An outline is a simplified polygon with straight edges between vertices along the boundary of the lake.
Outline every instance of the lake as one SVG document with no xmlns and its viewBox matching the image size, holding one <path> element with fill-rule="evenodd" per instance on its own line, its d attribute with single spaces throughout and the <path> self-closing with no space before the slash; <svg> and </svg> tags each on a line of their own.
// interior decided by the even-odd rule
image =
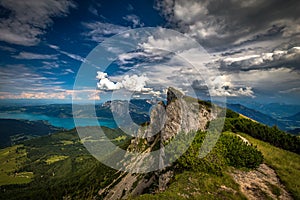
<svg viewBox="0 0 300 200">
<path fill-rule="evenodd" d="M 75 127 L 75 124 L 73 118 L 65 118 L 51 117 L 46 115 L 36 114 L 24 113 L 16 112 L 18 113 L 8 112 L 10 113 L 5 112 L 4 113 L 0 113 L 0 118 L 3 119 L 21 119 L 33 121 L 39 120 L 43 120 L 48 122 L 50 124 L 57 127 L 61 127 L 67 129 L 71 129 Z M 76 120 L 77 126 L 105 126 L 111 128 L 116 128 L 117 126 L 113 119 L 105 119 L 85 118 L 77 118 Z"/>
</svg>

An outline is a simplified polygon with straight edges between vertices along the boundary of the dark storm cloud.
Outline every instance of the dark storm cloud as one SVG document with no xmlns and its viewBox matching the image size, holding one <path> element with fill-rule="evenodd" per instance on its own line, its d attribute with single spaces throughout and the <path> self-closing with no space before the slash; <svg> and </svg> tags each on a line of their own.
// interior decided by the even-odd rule
<svg viewBox="0 0 300 200">
<path fill-rule="evenodd" d="M 213 55 L 211 62 L 206 64 L 208 68 L 214 67 L 219 70 L 223 78 L 220 90 L 228 91 L 233 87 L 241 88 L 237 92 L 251 94 L 247 96 L 263 97 L 266 94 L 271 94 L 278 99 L 288 92 L 291 96 L 291 98 L 300 96 L 299 90 L 300 70 L 300 16 L 299 11 L 300 1 L 294 0 L 250 0 L 246 1 L 234 0 L 204 0 L 200 1 L 192 0 L 188 1 L 182 0 L 166 0 L 162 1 L 157 1 L 157 8 L 168 21 L 168 26 L 184 33 L 194 38 L 207 50 Z M 200 83 L 194 82 L 193 87 L 201 91 L 205 89 Z M 232 90 L 238 95 L 236 90 Z"/>
<path fill-rule="evenodd" d="M 264 40 L 272 38 L 285 37 L 292 37 L 299 34 L 300 29 L 299 20 L 299 13 L 296 8 L 300 6 L 300 2 L 296 0 L 276 0 L 272 1 L 262 0 L 256 0 L 244 1 L 230 0 L 190 1 L 178 0 L 172 1 L 166 0 L 162 2 L 158 2 L 158 6 L 163 14 L 174 27 L 198 39 L 204 46 L 218 50 L 222 49 L 226 49 L 231 46 L 236 46 L 255 41 Z"/>
</svg>

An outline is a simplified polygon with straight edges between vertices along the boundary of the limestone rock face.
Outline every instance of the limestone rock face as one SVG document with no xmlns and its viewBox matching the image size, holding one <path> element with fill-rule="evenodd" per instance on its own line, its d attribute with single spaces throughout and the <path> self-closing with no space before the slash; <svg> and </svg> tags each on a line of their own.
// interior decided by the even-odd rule
<svg viewBox="0 0 300 200">
<path fill-rule="evenodd" d="M 155 147 L 163 145 L 163 143 L 168 141 L 179 133 L 186 133 L 199 130 L 205 130 L 208 122 L 215 118 L 209 107 L 204 103 L 194 98 L 186 96 L 181 92 L 173 88 L 169 88 L 167 92 L 167 104 L 160 102 L 151 110 L 150 117 L 150 122 L 145 125 L 140 127 L 137 133 L 137 137 L 132 140 L 127 150 L 130 152 L 149 152 L 153 151 Z M 172 169 L 168 169 L 168 171 L 163 170 L 149 173 L 147 175 L 139 174 L 122 173 L 116 183 L 113 183 L 114 187 L 102 190 L 108 192 L 104 199 L 119 199 L 141 194 L 148 187 L 154 182 L 159 185 L 158 190 L 165 190 L 173 175 Z M 138 159 L 126 160 L 132 167 L 141 167 L 144 160 L 150 158 L 146 157 L 139 157 Z"/>
<path fill-rule="evenodd" d="M 166 105 L 163 103 L 165 102 L 159 102 L 152 110 L 150 116 L 151 121 L 150 123 L 144 131 L 144 138 L 148 138 L 147 139 L 148 142 L 152 142 L 157 134 L 159 134 L 164 127 L 164 126 L 166 119 Z M 142 128 L 138 131 L 143 131 L 143 128 Z"/>
<path fill-rule="evenodd" d="M 150 122 L 147 127 L 140 128 L 137 135 L 147 139 L 148 142 L 152 142 L 157 134 L 160 134 L 162 142 L 166 141 L 170 139 L 180 132 L 187 133 L 191 131 L 205 130 L 207 122 L 215 118 L 213 114 L 211 114 L 211 109 L 204 105 L 196 99 L 191 97 L 185 96 L 179 91 L 173 88 L 169 88 L 167 92 L 167 105 L 163 102 L 159 102 L 152 110 L 150 116 Z"/>
<path fill-rule="evenodd" d="M 167 95 L 167 102 L 165 114 L 165 121 L 164 126 L 161 132 L 161 137 L 163 141 L 165 141 L 170 139 L 180 132 L 188 133 L 189 131 L 205 130 L 207 122 L 212 120 L 214 118 L 209 108 L 202 104 L 196 99 L 191 97 L 184 96 L 181 92 L 173 88 L 169 88 Z M 151 120 L 150 124 L 153 122 Z"/>
</svg>

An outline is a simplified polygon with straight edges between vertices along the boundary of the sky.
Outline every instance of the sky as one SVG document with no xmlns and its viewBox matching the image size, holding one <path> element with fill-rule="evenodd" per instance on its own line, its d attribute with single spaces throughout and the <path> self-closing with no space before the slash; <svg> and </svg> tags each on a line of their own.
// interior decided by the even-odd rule
<svg viewBox="0 0 300 200">
<path fill-rule="evenodd" d="M 61 0 L 28 0 L 24 1 L 0 0 L 0 99 L 36 99 L 49 99 L 53 101 L 69 101 L 78 92 L 72 88 L 81 67 L 89 63 L 87 57 L 97 46 L 106 44 L 108 48 L 117 57 L 107 69 L 97 65 L 95 71 L 90 76 L 93 86 L 80 89 L 86 100 L 97 100 L 104 101 L 108 99 L 107 95 L 115 94 L 124 89 L 133 92 L 135 97 L 161 97 L 167 86 L 176 86 L 184 91 L 191 87 L 201 98 L 216 97 L 226 97 L 229 102 L 268 102 L 299 104 L 300 94 L 300 16 L 299 12 L 300 2 L 296 0 L 250 0 L 246 1 L 232 0 L 198 0 L 150 0 L 122 1 L 116 0 L 104 1 L 89 0 L 85 1 Z M 104 41 L 116 35 L 126 36 L 128 32 L 147 27 L 157 28 L 157 32 L 145 36 L 141 42 L 136 44 L 136 50 L 128 52 L 120 52 L 120 46 Z M 186 59 L 192 64 L 205 66 L 201 74 L 196 76 L 192 66 L 186 63 Z M 195 41 L 204 48 L 195 50 L 193 45 Z M 177 31 L 170 35 L 168 29 Z M 174 52 L 159 50 L 158 49 L 174 50 Z M 211 56 L 207 60 L 206 55 Z"/>
</svg>

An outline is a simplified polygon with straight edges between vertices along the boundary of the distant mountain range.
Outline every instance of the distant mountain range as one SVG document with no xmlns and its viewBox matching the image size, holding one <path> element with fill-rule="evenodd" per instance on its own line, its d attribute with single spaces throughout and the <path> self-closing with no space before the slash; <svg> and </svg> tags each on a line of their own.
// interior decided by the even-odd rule
<svg viewBox="0 0 300 200">
<path fill-rule="evenodd" d="M 245 104 L 242 105 L 247 105 L 247 107 L 258 111 L 269 116 L 276 119 L 288 117 L 294 115 L 299 112 L 300 112 L 300 105 L 296 105 L 280 103 L 273 103 L 265 104 L 254 102 Z"/>
<path fill-rule="evenodd" d="M 76 113 L 73 113 L 72 108 L 72 104 L 51 104 L 47 105 L 41 105 L 19 106 L 0 106 L 0 112 L 26 113 L 38 115 L 45 115 L 50 117 L 65 118 L 72 118 L 74 114 L 78 118 L 87 118 L 94 117 L 94 112 L 93 107 L 85 105 L 76 105 L 77 107 Z M 152 105 L 149 100 L 142 100 L 134 99 L 129 102 L 129 111 L 130 115 L 134 122 L 139 124 L 149 120 L 149 110 Z M 95 107 L 96 116 L 99 118 L 106 118 L 110 119 L 114 117 L 111 111 L 111 101 L 101 104 L 96 104 Z M 120 106 L 125 103 L 125 101 L 117 100 L 114 105 L 118 105 Z"/>
<path fill-rule="evenodd" d="M 285 119 L 297 121 L 300 121 L 300 112 L 297 113 L 291 116 L 283 118 Z"/>
<path fill-rule="evenodd" d="M 265 125 L 272 126 L 276 125 L 278 127 L 283 130 L 287 130 L 288 129 L 288 125 L 278 120 L 273 118 L 270 116 L 253 109 L 247 107 L 240 104 L 227 104 L 227 108 L 228 108 L 236 112 L 244 115 Z"/>
<path fill-rule="evenodd" d="M 278 109 L 279 104 L 272 104 L 257 106 L 256 109 L 250 108 L 240 104 L 227 104 L 227 108 L 244 115 L 252 119 L 269 126 L 276 126 L 281 129 L 289 132 L 293 134 L 299 134 L 299 129 L 300 113 L 295 113 L 295 106 L 293 110 L 291 105 L 282 105 L 283 109 Z M 44 121 L 9 120 L 4 119 L 0 119 L 1 138 L 0 147 L 5 147 L 19 140 L 23 140 L 34 135 L 42 135 L 55 132 L 60 129 L 53 126 Z M 18 105 L 10 106 L 4 105 L 0 107 L 0 112 L 10 112 L 27 113 L 39 115 L 46 115 L 52 117 L 57 117 L 62 119 L 67 118 L 72 118 L 73 116 L 71 104 L 51 104 L 49 105 L 36 105 L 22 106 Z M 149 115 L 150 110 L 153 104 L 149 99 L 132 99 L 129 104 L 129 113 L 133 121 L 138 124 L 141 124 L 150 120 Z M 113 115 L 111 111 L 112 101 L 101 104 L 96 104 L 95 109 L 97 117 L 107 119 L 112 119 Z M 81 118 L 90 118 L 90 107 L 85 105 L 77 105 L 80 107 L 74 115 Z M 275 118 L 271 116 L 279 116 L 279 112 L 285 116 L 292 111 L 296 114 L 283 117 Z M 119 101 L 114 101 L 115 105 L 121 108 L 125 101 L 117 100 Z M 274 112 L 269 112 L 269 114 L 264 114 L 270 109 L 274 109 Z M 10 137 L 14 135 L 18 135 L 18 137 Z"/>
<path fill-rule="evenodd" d="M 31 138 L 37 136 L 45 135 L 51 133 L 63 130 L 64 129 L 53 126 L 46 121 L 39 120 L 37 121 L 22 120 L 16 119 L 0 119 L 0 148 L 6 147 L 11 145 Z M 0 107 L 0 112 L 5 113 L 19 113 L 39 115 L 45 115 L 51 117 L 61 118 L 61 120 L 73 117 L 72 104 L 51 104 L 49 105 L 31 105 L 27 106 L 13 105 L 12 106 L 4 105 Z M 152 105 L 149 100 L 132 100 L 129 104 L 129 113 L 134 123 L 141 124 L 149 120 L 149 111 Z M 95 105 L 95 110 L 96 114 L 99 119 L 112 119 L 113 115 L 111 109 L 112 101 L 103 104 L 99 104 Z M 78 105 L 77 112 L 73 115 L 79 118 L 88 118 L 92 117 L 94 110 L 91 110 L 91 106 L 82 105 Z M 114 104 L 121 108 L 125 101 L 115 101 Z"/>
</svg>

